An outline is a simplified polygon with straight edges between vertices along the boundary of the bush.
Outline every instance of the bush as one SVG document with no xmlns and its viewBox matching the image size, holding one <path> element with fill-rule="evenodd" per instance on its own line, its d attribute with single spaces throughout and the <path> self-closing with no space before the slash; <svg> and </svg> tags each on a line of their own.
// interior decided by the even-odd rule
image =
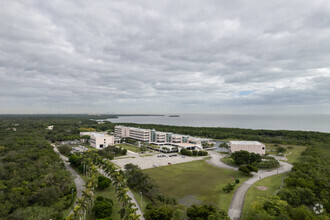
<svg viewBox="0 0 330 220">
<path fill-rule="evenodd" d="M 229 193 L 233 190 L 234 190 L 235 186 L 235 182 L 234 184 L 228 183 L 223 189 L 224 192 Z"/>
<path fill-rule="evenodd" d="M 147 209 L 145 212 L 144 216 L 146 220 L 171 220 L 171 219 L 173 216 L 173 210 L 171 206 L 167 206 L 167 205 L 159 207 L 154 207 L 156 206 L 149 205 L 148 207 L 147 205 Z"/>
<path fill-rule="evenodd" d="M 269 160 L 265 161 L 262 161 L 256 165 L 259 168 L 267 168 L 265 169 L 275 168 L 280 166 L 279 162 L 276 160 Z"/>
<path fill-rule="evenodd" d="M 61 154 L 68 156 L 72 150 L 72 147 L 67 145 L 61 145 L 63 146 L 59 146 L 58 149 Z"/>
<path fill-rule="evenodd" d="M 239 171 L 248 176 L 250 175 L 250 172 L 258 172 L 258 169 L 257 168 L 250 165 L 242 165 L 239 167 Z"/>
<path fill-rule="evenodd" d="M 207 156 L 208 154 L 208 152 L 206 151 L 199 151 L 195 150 L 191 151 L 186 149 L 181 149 L 180 153 L 181 155 L 192 156 Z"/>
<path fill-rule="evenodd" d="M 111 180 L 108 178 L 104 176 L 99 176 L 98 179 L 98 188 L 102 190 L 109 187 L 111 183 Z"/>
<path fill-rule="evenodd" d="M 93 208 L 93 211 L 96 217 L 99 218 L 105 218 L 111 216 L 113 209 L 113 202 L 111 199 L 105 198 L 101 196 L 98 196 L 96 199 L 95 204 Z"/>
<path fill-rule="evenodd" d="M 281 154 L 286 152 L 286 148 L 280 146 L 280 148 L 279 146 L 276 150 L 279 155 L 281 152 Z"/>
<path fill-rule="evenodd" d="M 239 179 L 235 179 L 235 183 L 237 184 L 241 181 Z"/>
</svg>

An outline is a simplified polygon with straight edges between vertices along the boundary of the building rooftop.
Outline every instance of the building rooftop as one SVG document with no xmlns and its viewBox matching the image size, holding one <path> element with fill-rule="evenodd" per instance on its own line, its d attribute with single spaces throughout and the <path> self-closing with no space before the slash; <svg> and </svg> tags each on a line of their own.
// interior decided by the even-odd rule
<svg viewBox="0 0 330 220">
<path fill-rule="evenodd" d="M 239 145 L 263 145 L 263 144 L 257 141 L 230 141 L 230 144 Z"/>
</svg>

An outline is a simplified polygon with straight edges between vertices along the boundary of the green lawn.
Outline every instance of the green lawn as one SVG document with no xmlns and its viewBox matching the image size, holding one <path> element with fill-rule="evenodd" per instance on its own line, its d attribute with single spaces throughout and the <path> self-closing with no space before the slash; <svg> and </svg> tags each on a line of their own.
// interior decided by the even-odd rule
<svg viewBox="0 0 330 220">
<path fill-rule="evenodd" d="M 115 146 L 121 147 L 128 150 L 138 153 L 140 152 L 140 149 L 137 147 L 133 145 L 129 144 L 118 144 Z"/>
<path fill-rule="evenodd" d="M 299 158 L 301 155 L 301 153 L 305 151 L 307 147 L 305 146 L 293 146 L 292 145 L 293 149 L 287 149 L 287 150 L 286 154 L 290 152 L 292 153 L 286 156 L 288 160 L 287 161 L 287 162 L 293 164 L 291 163 L 298 162 Z"/>
<path fill-rule="evenodd" d="M 210 165 L 203 160 L 197 161 L 179 164 L 144 170 L 142 170 L 154 179 L 160 190 L 165 195 L 177 197 L 178 202 L 182 202 L 185 204 L 202 202 L 211 203 L 227 211 L 229 208 L 232 196 L 234 192 L 228 194 L 223 192 L 223 188 L 227 183 L 232 182 L 236 178 L 240 179 L 240 184 L 249 178 L 240 174 L 239 172 L 231 170 L 218 168 Z M 237 189 L 238 185 L 234 188 Z"/>
<path fill-rule="evenodd" d="M 237 164 L 235 164 L 234 160 L 232 158 L 228 157 L 223 157 L 225 158 L 221 158 L 221 161 L 226 164 L 232 166 L 236 166 L 237 168 Z"/>
<path fill-rule="evenodd" d="M 147 197 L 142 194 L 142 207 L 141 204 L 141 194 L 138 192 L 134 190 L 130 189 L 139 205 L 143 212 L 144 213 L 146 209 L 147 204 L 151 203 L 151 202 Z"/>
<path fill-rule="evenodd" d="M 265 178 L 259 181 L 258 181 L 250 187 L 246 194 L 245 199 L 243 211 L 242 215 L 242 219 L 246 219 L 248 213 L 251 209 L 251 205 L 257 198 L 258 197 L 263 197 L 267 196 L 274 195 L 274 194 L 281 184 L 281 180 L 283 176 L 284 177 L 288 175 L 288 173 L 283 173 L 285 174 L 281 174 Z M 258 186 L 263 186 L 268 188 L 265 190 L 261 190 L 255 187 L 257 187 Z"/>
<path fill-rule="evenodd" d="M 306 150 L 307 147 L 306 146 L 290 145 L 279 145 L 287 149 L 285 153 L 288 160 L 286 161 L 291 164 L 298 161 L 300 156 L 302 152 Z M 275 148 L 274 144 L 266 144 L 266 153 L 269 154 L 277 155 L 277 153 L 273 151 L 267 151 L 270 150 L 276 150 L 276 146 Z M 293 147 L 293 149 L 288 149 L 289 146 Z M 288 153 L 292 152 L 291 153 L 291 154 Z"/>
<path fill-rule="evenodd" d="M 94 151 L 98 151 L 99 150 L 87 144 L 82 144 L 82 146 L 83 146 L 90 150 Z"/>
</svg>

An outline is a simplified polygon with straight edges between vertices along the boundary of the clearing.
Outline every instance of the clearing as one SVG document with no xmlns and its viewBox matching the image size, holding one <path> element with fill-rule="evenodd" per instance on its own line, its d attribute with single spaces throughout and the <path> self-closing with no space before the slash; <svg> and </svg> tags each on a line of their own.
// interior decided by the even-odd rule
<svg viewBox="0 0 330 220">
<path fill-rule="evenodd" d="M 234 190 L 230 193 L 223 192 L 223 187 L 228 183 L 232 183 L 237 177 L 241 182 L 235 186 L 236 190 L 240 184 L 250 178 L 245 176 L 244 176 L 238 172 L 233 170 L 218 168 L 208 164 L 203 160 L 197 161 L 191 162 L 156 168 L 143 170 L 146 173 L 154 179 L 160 190 L 164 195 L 176 197 L 178 201 L 184 205 L 189 206 L 193 203 L 211 203 L 221 208 L 226 211 L 229 209 Z"/>
</svg>

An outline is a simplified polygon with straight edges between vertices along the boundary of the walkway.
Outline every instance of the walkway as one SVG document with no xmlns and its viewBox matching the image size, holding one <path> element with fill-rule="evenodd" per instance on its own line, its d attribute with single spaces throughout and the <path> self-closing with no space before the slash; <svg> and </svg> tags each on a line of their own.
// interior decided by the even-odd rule
<svg viewBox="0 0 330 220">
<path fill-rule="evenodd" d="M 267 177 L 291 171 L 292 165 L 284 162 L 279 161 L 280 165 L 281 166 L 277 169 L 269 170 L 261 170 L 257 173 L 253 173 L 253 177 L 241 184 L 235 192 L 232 199 L 228 213 L 229 217 L 233 220 L 237 220 L 240 219 L 243 208 L 244 203 L 245 195 L 247 191 L 251 186 L 253 184 L 259 180 L 264 178 Z M 226 156 L 214 151 L 209 151 L 210 159 L 209 159 L 205 161 L 211 165 L 221 168 L 236 170 L 238 170 L 238 168 L 233 166 L 228 165 L 222 162 L 220 159 Z"/>
<path fill-rule="evenodd" d="M 221 153 L 213 151 L 208 151 L 208 152 L 211 157 L 211 158 L 205 161 L 211 165 L 221 168 L 236 170 L 238 170 L 238 168 L 237 167 L 228 165 L 222 162 L 221 159 L 222 158 L 228 155 L 219 154 Z"/>
<path fill-rule="evenodd" d="M 240 219 L 242 213 L 245 197 L 245 195 L 247 191 L 251 186 L 253 184 L 259 180 L 267 177 L 287 172 L 291 171 L 292 165 L 284 162 L 279 162 L 281 166 L 277 169 L 269 170 L 261 170 L 257 173 L 253 173 L 253 177 L 243 183 L 235 192 L 232 199 L 228 213 L 229 217 L 233 220 L 237 220 Z"/>
</svg>

